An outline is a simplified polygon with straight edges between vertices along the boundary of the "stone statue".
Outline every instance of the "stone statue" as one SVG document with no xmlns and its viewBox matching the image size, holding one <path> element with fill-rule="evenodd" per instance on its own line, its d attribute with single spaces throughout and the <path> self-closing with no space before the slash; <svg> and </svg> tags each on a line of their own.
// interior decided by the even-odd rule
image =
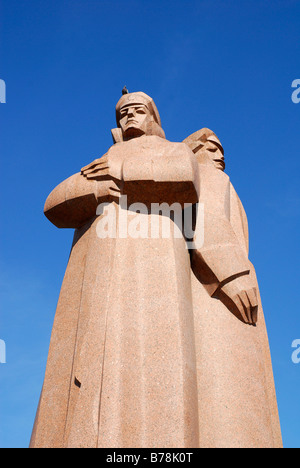
<svg viewBox="0 0 300 468">
<path fill-rule="evenodd" d="M 248 227 L 244 209 L 225 171 L 224 153 L 221 143 L 212 131 L 203 128 L 179 144 L 166 140 L 158 111 L 152 99 L 142 92 L 123 94 L 116 107 L 117 128 L 112 130 L 114 143 L 108 152 L 56 187 L 46 200 L 45 215 L 57 228 L 75 228 L 74 240 L 56 311 L 45 377 L 31 440 L 31 447 L 70 448 L 115 448 L 280 447 L 282 443 L 268 341 L 254 268 L 248 259 Z M 154 223 L 170 223 L 169 235 L 152 235 Z M 193 215 L 188 235 L 179 221 L 192 209 Z M 103 233 L 103 222 L 107 213 L 114 214 L 113 229 Z M 154 204 L 162 209 L 153 211 Z"/>
</svg>

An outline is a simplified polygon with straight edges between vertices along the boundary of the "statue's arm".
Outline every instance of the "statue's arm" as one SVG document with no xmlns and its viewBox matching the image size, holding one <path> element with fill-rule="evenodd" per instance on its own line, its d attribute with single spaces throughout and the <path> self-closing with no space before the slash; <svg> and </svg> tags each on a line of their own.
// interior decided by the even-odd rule
<svg viewBox="0 0 300 468">
<path fill-rule="evenodd" d="M 202 227 L 197 220 L 195 238 L 202 228 L 202 241 L 199 245 L 199 239 L 191 253 L 192 268 L 195 275 L 204 286 L 211 296 L 219 299 L 237 316 L 245 322 L 253 324 L 257 319 L 257 304 L 256 286 L 250 278 L 250 265 L 245 251 L 242 247 L 235 233 L 230 221 L 230 181 L 226 175 L 212 167 L 200 166 L 201 182 L 201 192 L 200 199 L 204 213 L 201 221 Z"/>
<path fill-rule="evenodd" d="M 143 198 L 141 201 L 153 202 L 163 202 L 170 203 L 177 202 L 183 205 L 186 203 L 197 203 L 199 199 L 199 167 L 195 156 L 191 150 L 184 144 L 180 143 L 173 143 L 171 149 L 161 156 L 157 156 L 140 161 L 133 158 L 124 161 L 122 173 L 124 184 L 124 193 L 133 194 L 138 196 L 139 192 Z"/>
<path fill-rule="evenodd" d="M 204 230 L 207 241 L 204 241 L 203 247 L 192 250 L 191 255 L 192 270 L 199 281 L 203 284 L 210 296 L 222 301 L 231 312 L 244 322 L 250 324 L 255 324 L 257 320 L 258 303 L 256 285 L 252 280 L 250 276 L 250 264 L 245 253 L 239 244 L 230 224 L 210 213 L 205 213 L 204 222 L 207 226 Z"/>
<path fill-rule="evenodd" d="M 99 187 L 97 181 L 92 181 L 85 179 L 79 172 L 64 181 L 60 184 L 51 192 L 46 201 L 44 209 L 44 212 L 47 218 L 56 226 L 60 228 L 78 228 L 85 224 L 87 221 L 95 216 L 98 202 L 98 195 Z"/>
<path fill-rule="evenodd" d="M 209 207 L 203 203 L 204 214 L 203 219 L 202 233 L 203 239 L 200 247 L 195 244 L 196 248 L 192 250 L 192 265 L 194 272 L 198 278 L 205 286 L 210 295 L 213 296 L 219 288 L 238 277 L 242 276 L 249 275 L 250 269 L 247 257 L 241 248 L 228 220 L 224 217 L 209 211 Z M 196 235 L 200 228 L 197 224 L 196 229 Z"/>
<path fill-rule="evenodd" d="M 114 158 L 110 152 L 90 164 L 82 169 L 82 175 L 89 180 L 103 181 L 109 179 L 115 186 L 121 195 L 127 195 L 136 201 L 143 203 L 161 203 L 163 202 L 171 204 L 177 202 L 183 205 L 186 203 L 192 204 L 197 203 L 199 196 L 199 173 L 198 164 L 195 156 L 191 150 L 183 143 L 172 143 L 168 142 L 168 149 L 158 147 L 157 153 L 150 157 L 147 153 L 144 158 L 142 152 L 123 158 Z M 116 190 L 112 190 L 113 195 Z"/>
</svg>

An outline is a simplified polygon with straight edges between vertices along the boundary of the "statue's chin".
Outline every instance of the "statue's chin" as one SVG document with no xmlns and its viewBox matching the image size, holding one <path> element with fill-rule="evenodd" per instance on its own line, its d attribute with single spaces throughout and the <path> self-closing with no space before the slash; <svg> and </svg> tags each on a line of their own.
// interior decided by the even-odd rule
<svg viewBox="0 0 300 468">
<path fill-rule="evenodd" d="M 131 127 L 127 129 L 124 134 L 124 140 L 130 140 L 130 139 L 139 137 L 145 134 L 145 132 L 139 128 L 135 127 Z"/>
</svg>

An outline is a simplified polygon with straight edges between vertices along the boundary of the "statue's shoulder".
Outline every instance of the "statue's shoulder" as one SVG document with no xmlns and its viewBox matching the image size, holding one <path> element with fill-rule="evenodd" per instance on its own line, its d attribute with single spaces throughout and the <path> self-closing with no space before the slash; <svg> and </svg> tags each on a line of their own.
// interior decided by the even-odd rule
<svg viewBox="0 0 300 468">
<path fill-rule="evenodd" d="M 190 147 L 184 142 L 175 142 L 168 140 L 160 138 L 164 143 L 164 146 L 170 150 L 171 151 L 181 152 L 186 153 L 192 153 L 192 151 Z"/>
<path fill-rule="evenodd" d="M 119 142 L 115 144 L 109 149 L 109 153 L 114 156 L 127 154 L 132 155 L 137 153 L 141 155 L 143 154 L 146 155 L 153 154 L 163 156 L 180 155 L 187 155 L 191 156 L 193 153 L 189 146 L 182 142 L 173 142 L 158 136 L 152 135 L 132 139 L 128 141 L 123 142 Z"/>
</svg>

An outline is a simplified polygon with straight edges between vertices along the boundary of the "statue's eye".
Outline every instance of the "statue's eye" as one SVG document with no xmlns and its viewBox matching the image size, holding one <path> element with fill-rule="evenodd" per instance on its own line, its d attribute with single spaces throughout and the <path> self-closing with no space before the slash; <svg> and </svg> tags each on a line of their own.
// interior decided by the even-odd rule
<svg viewBox="0 0 300 468">
<path fill-rule="evenodd" d="M 145 109 L 140 108 L 142 109 L 137 109 L 136 112 L 140 114 L 144 114 L 147 113 L 143 110 Z"/>
</svg>

